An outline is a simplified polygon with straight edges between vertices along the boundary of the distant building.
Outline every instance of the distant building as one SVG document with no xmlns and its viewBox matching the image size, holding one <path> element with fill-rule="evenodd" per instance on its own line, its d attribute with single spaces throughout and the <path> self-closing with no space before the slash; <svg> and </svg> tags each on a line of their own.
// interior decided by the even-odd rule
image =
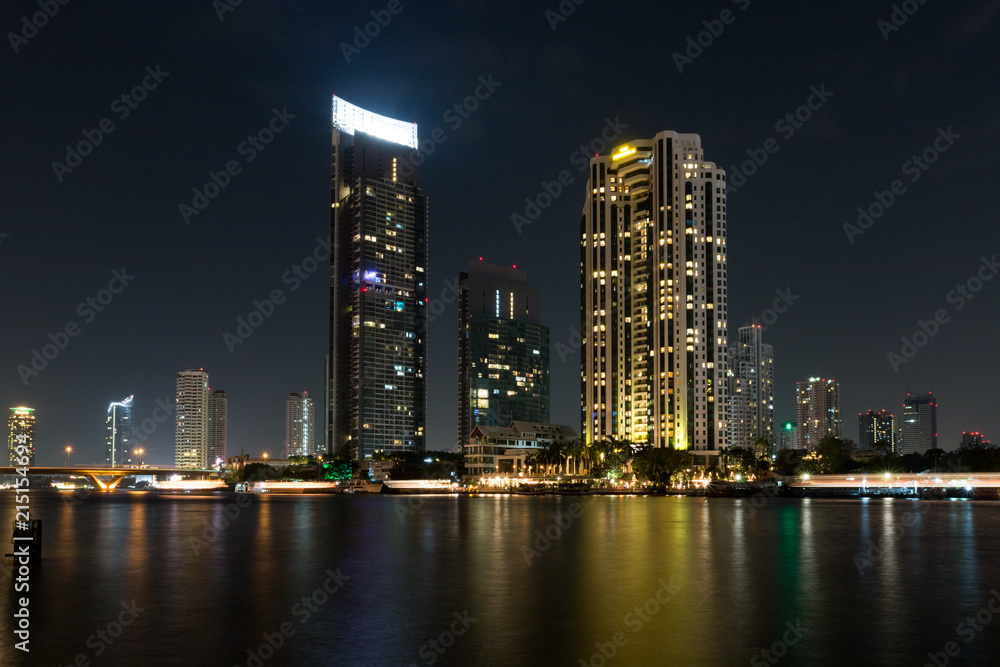
<svg viewBox="0 0 1000 667">
<path fill-rule="evenodd" d="M 286 449 L 288 457 L 297 456 L 314 456 L 318 453 L 315 440 L 314 417 L 314 401 L 305 391 L 301 393 L 291 393 L 286 402 Z"/>
<path fill-rule="evenodd" d="M 540 298 L 538 288 L 528 285 L 524 271 L 470 259 L 467 271 L 459 273 L 459 385 L 458 444 L 466 443 L 475 425 L 503 426 L 515 421 L 548 423 L 550 411 L 549 376 L 549 328 L 540 324 Z"/>
<path fill-rule="evenodd" d="M 775 444 L 773 420 L 773 346 L 763 343 L 760 324 L 740 328 L 738 332 L 737 347 L 730 347 L 728 353 L 728 399 L 730 404 L 729 417 L 729 446 L 752 449 L 756 440 L 762 437 L 771 445 Z"/>
<path fill-rule="evenodd" d="M 900 454 L 917 453 L 922 454 L 931 449 L 937 449 L 937 428 L 936 411 L 937 405 L 932 392 L 925 395 L 915 396 L 908 394 L 903 405 L 903 439 L 900 449 Z"/>
<path fill-rule="evenodd" d="M 427 232 L 428 202 L 417 181 L 417 125 L 375 114 L 334 96 L 331 162 L 331 222 L 330 349 L 326 398 L 329 448 L 335 453 L 348 453 L 355 459 L 372 459 L 375 452 L 422 452 L 425 448 L 426 396 L 426 335 L 427 313 L 445 304 L 427 302 Z"/>
<path fill-rule="evenodd" d="M 25 454 L 19 454 L 17 448 L 21 446 L 27 447 L 28 466 L 34 466 L 36 446 L 35 423 L 34 409 L 26 407 L 11 408 L 8 424 L 9 431 L 8 444 L 10 466 L 18 466 L 22 464 L 20 460 Z"/>
<path fill-rule="evenodd" d="M 885 410 L 877 412 L 868 409 L 867 413 L 859 413 L 859 438 L 858 449 L 862 451 L 873 450 L 876 444 L 883 441 L 889 445 L 888 454 L 897 452 L 896 431 L 896 422 L 893 414 Z"/>
<path fill-rule="evenodd" d="M 553 442 L 571 442 L 579 438 L 579 434 L 569 426 L 514 421 L 507 427 L 491 426 L 476 426 L 463 448 L 466 474 L 471 478 L 489 475 L 513 473 L 523 469 L 523 462 L 528 455 L 543 449 Z"/>
<path fill-rule="evenodd" d="M 969 447 L 992 447 L 990 441 L 986 440 L 980 432 L 970 432 L 972 433 L 963 432 L 962 439 L 960 447 L 964 448 Z"/>
<path fill-rule="evenodd" d="M 208 389 L 206 435 L 207 439 L 206 460 L 209 468 L 213 468 L 225 463 L 227 459 L 227 434 L 228 412 L 228 399 L 225 391 Z"/>
<path fill-rule="evenodd" d="M 176 374 L 175 445 L 175 465 L 180 468 L 205 469 L 208 464 L 208 436 L 207 432 L 208 402 L 208 374 L 202 369 L 191 369 Z"/>
<path fill-rule="evenodd" d="M 837 381 L 811 377 L 808 381 L 796 382 L 797 408 L 797 448 L 813 450 L 824 437 L 831 436 L 839 438 L 842 433 L 840 387 Z"/>
<path fill-rule="evenodd" d="M 132 460 L 133 406 L 133 395 L 121 401 L 111 403 L 107 409 L 106 426 L 107 430 L 106 441 L 106 463 L 114 468 L 130 464 Z"/>
<path fill-rule="evenodd" d="M 778 443 L 779 449 L 795 449 L 799 446 L 797 436 L 798 430 L 796 422 L 786 422 L 781 424 L 778 434 Z"/>
</svg>

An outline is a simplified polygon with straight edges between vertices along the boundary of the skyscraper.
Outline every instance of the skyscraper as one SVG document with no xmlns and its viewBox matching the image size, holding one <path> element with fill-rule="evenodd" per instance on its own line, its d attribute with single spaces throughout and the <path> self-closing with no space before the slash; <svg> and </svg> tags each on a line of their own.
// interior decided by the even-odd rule
<svg viewBox="0 0 1000 667">
<path fill-rule="evenodd" d="M 817 378 L 810 378 L 809 380 L 796 383 L 797 406 L 797 448 L 813 450 L 824 437 L 831 436 L 839 438 L 842 433 L 842 422 L 840 414 L 840 386 L 836 381 Z"/>
<path fill-rule="evenodd" d="M 301 394 L 295 393 L 290 394 L 286 402 L 286 448 L 287 456 L 310 456 L 318 454 L 318 448 L 315 440 L 314 415 L 313 399 L 305 391 Z"/>
<path fill-rule="evenodd" d="M 201 369 L 192 369 L 177 373 L 176 378 L 175 441 L 175 465 L 180 468 L 205 469 L 208 463 L 208 439 L 207 435 L 208 397 L 208 374 Z"/>
<path fill-rule="evenodd" d="M 699 135 L 665 131 L 650 139 L 633 141 L 615 148 L 611 154 L 591 158 L 581 232 L 582 346 L 582 433 L 586 443 L 613 438 L 660 447 L 669 445 L 706 454 L 726 446 L 726 324 L 727 314 L 726 183 L 724 170 L 705 160 Z"/>
<path fill-rule="evenodd" d="M 208 467 L 215 467 L 227 461 L 227 432 L 228 410 L 228 399 L 225 391 L 208 389 L 206 427 L 206 462 Z"/>
<path fill-rule="evenodd" d="M 937 434 L 936 411 L 937 405 L 932 392 L 919 396 L 912 396 L 908 393 L 903 405 L 903 433 L 900 454 L 914 453 L 923 454 L 928 450 L 937 448 Z"/>
<path fill-rule="evenodd" d="M 527 283 L 525 272 L 481 261 L 469 260 L 468 271 L 459 273 L 459 383 L 458 445 L 464 446 L 476 425 L 508 427 L 514 420 L 548 423 L 550 412 L 549 377 L 549 328 L 540 324 L 540 291 Z"/>
<path fill-rule="evenodd" d="M 113 402 L 108 406 L 106 421 L 107 432 L 106 441 L 106 463 L 113 467 L 117 467 L 130 464 L 132 459 L 132 441 L 133 423 L 132 419 L 133 405 L 133 396 L 130 396 L 119 402 Z"/>
<path fill-rule="evenodd" d="M 728 395 L 730 406 L 730 416 L 729 447 L 753 448 L 757 438 L 765 438 L 770 445 L 775 445 L 773 422 L 773 346 L 762 342 L 762 332 L 760 324 L 739 328 L 738 333 L 738 346 L 729 348 L 728 357 Z"/>
<path fill-rule="evenodd" d="M 859 450 L 873 450 L 876 444 L 883 442 L 889 444 L 888 453 L 895 453 L 897 449 L 895 419 L 893 414 L 885 410 L 881 410 L 877 413 L 869 409 L 866 413 L 859 413 L 859 441 L 858 446 Z"/>
<path fill-rule="evenodd" d="M 373 114 L 334 96 L 332 144 L 332 230 L 330 340 L 327 399 L 329 448 L 360 458 L 370 458 L 377 451 L 392 452 L 423 451 L 425 447 L 427 200 L 417 184 L 417 166 L 424 158 L 414 150 L 417 145 L 417 125 Z"/>
<path fill-rule="evenodd" d="M 28 449 L 20 451 L 27 451 L 28 461 L 27 465 L 33 466 L 36 448 L 35 429 L 35 420 L 34 409 L 25 407 L 11 408 L 8 424 L 9 433 L 8 442 L 9 459 L 11 467 L 21 465 L 20 459 L 26 454 L 20 454 L 17 449 L 20 445 Z"/>
</svg>

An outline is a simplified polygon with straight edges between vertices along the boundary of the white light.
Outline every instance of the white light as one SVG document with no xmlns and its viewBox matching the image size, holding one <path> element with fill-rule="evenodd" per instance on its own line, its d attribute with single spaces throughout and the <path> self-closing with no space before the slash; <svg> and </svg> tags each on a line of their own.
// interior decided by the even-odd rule
<svg viewBox="0 0 1000 667">
<path fill-rule="evenodd" d="M 418 148 L 417 129 L 416 123 L 410 123 L 383 116 L 363 109 L 334 96 L 333 101 L 333 125 L 338 129 L 352 135 L 359 131 L 382 139 L 414 148 Z"/>
</svg>

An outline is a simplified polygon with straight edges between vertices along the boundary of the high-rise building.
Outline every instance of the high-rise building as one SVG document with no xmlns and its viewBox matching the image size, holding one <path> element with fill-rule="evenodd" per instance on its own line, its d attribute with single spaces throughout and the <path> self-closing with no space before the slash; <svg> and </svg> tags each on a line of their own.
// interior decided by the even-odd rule
<svg viewBox="0 0 1000 667">
<path fill-rule="evenodd" d="M 611 154 L 591 158 L 581 230 L 582 348 L 582 431 L 585 442 L 615 439 L 660 447 L 669 446 L 707 454 L 725 447 L 728 437 L 726 420 L 727 274 L 726 221 L 726 179 L 724 170 L 705 160 L 699 135 L 664 131 L 650 139 L 638 140 L 616 147 Z"/>
<path fill-rule="evenodd" d="M 424 158 L 414 150 L 417 145 L 417 125 L 373 114 L 334 96 L 332 144 L 332 228 L 330 338 L 327 401 L 330 449 L 368 459 L 376 452 L 424 451 L 426 407 L 427 199 L 418 186 L 416 165 Z"/>
<path fill-rule="evenodd" d="M 208 389 L 206 420 L 206 462 L 208 467 L 212 468 L 227 462 L 227 436 L 228 402 L 227 393 L 223 390 L 214 390 Z"/>
<path fill-rule="evenodd" d="M 205 469 L 208 464 L 208 436 L 207 432 L 208 402 L 208 374 L 202 369 L 190 369 L 176 374 L 175 445 L 175 465 L 180 468 Z"/>
<path fill-rule="evenodd" d="M 28 458 L 28 466 L 34 466 L 36 446 L 34 409 L 26 407 L 16 407 L 10 409 L 8 424 L 9 433 L 8 442 L 9 460 L 11 466 L 21 466 L 21 460 L 25 454 Z M 21 446 L 25 447 L 21 451 L 27 454 L 19 453 L 17 448 Z"/>
<path fill-rule="evenodd" d="M 782 423 L 778 431 L 778 445 L 779 449 L 796 449 L 798 446 L 798 438 L 797 440 L 798 428 L 796 422 L 787 422 Z"/>
<path fill-rule="evenodd" d="M 877 413 L 869 409 L 866 413 L 859 413 L 859 441 L 858 446 L 859 450 L 873 450 L 878 443 L 883 442 L 888 445 L 888 454 L 897 452 L 896 431 L 896 424 L 894 415 L 886 410 L 881 410 Z"/>
<path fill-rule="evenodd" d="M 937 405 L 932 392 L 919 396 L 912 396 L 908 393 L 903 405 L 903 435 L 900 450 L 901 454 L 915 453 L 922 454 L 928 450 L 937 448 L 937 432 L 936 411 Z"/>
<path fill-rule="evenodd" d="M 960 447 L 962 448 L 975 447 L 990 447 L 992 446 L 990 441 L 986 440 L 982 434 L 978 432 L 963 432 Z"/>
<path fill-rule="evenodd" d="M 113 402 L 108 406 L 106 421 L 107 434 L 106 439 L 106 463 L 114 468 L 130 464 L 132 460 L 133 406 L 133 395 L 118 402 Z"/>
<path fill-rule="evenodd" d="M 728 398 L 730 407 L 729 416 L 729 446 L 752 449 L 758 438 L 765 438 L 770 446 L 775 444 L 773 421 L 773 346 L 762 342 L 762 332 L 760 324 L 739 328 L 738 333 L 738 346 L 729 348 L 728 355 Z"/>
<path fill-rule="evenodd" d="M 315 440 L 313 399 L 305 391 L 301 393 L 291 393 L 286 402 L 286 453 L 287 457 L 298 456 L 315 456 L 319 451 Z"/>
<path fill-rule="evenodd" d="M 810 378 L 809 380 L 796 383 L 797 406 L 797 448 L 813 450 L 824 437 L 831 436 L 840 438 L 842 434 L 842 422 L 840 412 L 841 401 L 839 383 L 832 379 Z"/>
<path fill-rule="evenodd" d="M 540 297 L 538 288 L 528 285 L 524 271 L 470 259 L 467 272 L 459 273 L 459 327 L 458 338 L 459 404 L 457 444 L 464 447 L 475 426 L 507 426 L 514 421 L 548 423 L 550 411 L 549 376 L 549 328 L 540 324 Z"/>
</svg>

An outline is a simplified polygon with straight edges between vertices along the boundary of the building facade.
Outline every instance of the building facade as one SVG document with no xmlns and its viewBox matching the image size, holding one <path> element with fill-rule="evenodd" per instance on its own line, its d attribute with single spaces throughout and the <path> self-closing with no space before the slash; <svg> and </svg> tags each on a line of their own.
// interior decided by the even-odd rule
<svg viewBox="0 0 1000 667">
<path fill-rule="evenodd" d="M 582 431 L 585 442 L 615 439 L 660 447 L 669 446 L 708 454 L 728 445 L 726 385 L 727 311 L 726 172 L 705 160 L 699 135 L 666 131 L 651 139 L 634 141 L 614 148 L 611 154 L 591 158 L 581 230 L 582 348 Z"/>
<path fill-rule="evenodd" d="M 580 435 L 569 426 L 514 421 L 507 426 L 490 426 L 480 425 L 475 427 L 462 449 L 466 474 L 470 478 L 498 475 L 508 475 L 523 472 L 537 472 L 537 468 L 531 471 L 527 471 L 525 463 L 530 456 L 557 442 L 564 443 L 576 441 Z"/>
<path fill-rule="evenodd" d="M 888 453 L 896 453 L 897 449 L 896 434 L 896 421 L 893 414 L 885 410 L 881 410 L 877 413 L 869 409 L 866 413 L 859 413 L 859 438 L 858 449 L 862 451 L 875 449 L 878 443 L 883 442 L 888 445 Z"/>
<path fill-rule="evenodd" d="M 11 408 L 8 422 L 8 439 L 9 465 L 14 466 L 23 465 L 23 458 L 27 456 L 27 466 L 33 466 L 35 461 L 36 445 L 35 416 L 34 409 L 26 407 Z"/>
<path fill-rule="evenodd" d="M 786 422 L 781 424 L 778 433 L 778 445 L 779 449 L 794 449 L 798 448 L 798 428 L 796 422 Z"/>
<path fill-rule="evenodd" d="M 922 454 L 929 450 L 938 448 L 937 438 L 936 403 L 933 393 L 929 391 L 927 395 L 913 396 L 908 393 L 903 405 L 901 454 L 915 453 Z"/>
<path fill-rule="evenodd" d="M 728 359 L 729 441 L 729 446 L 753 449 L 758 438 L 764 438 L 772 447 L 775 443 L 773 416 L 773 346 L 763 343 L 761 325 L 743 326 L 738 331 L 737 346 L 729 348 Z"/>
<path fill-rule="evenodd" d="M 991 442 L 985 439 L 981 433 L 977 432 L 963 432 L 960 447 L 962 448 L 977 447 L 992 447 Z"/>
<path fill-rule="evenodd" d="M 413 452 L 425 449 L 426 392 L 427 250 L 427 200 L 418 186 L 416 164 L 423 160 L 417 151 L 416 125 L 374 114 L 333 97 L 332 178 L 331 182 L 332 220 L 330 343 L 327 397 L 328 444 L 331 450 L 348 453 L 355 458 L 371 458 L 375 452 Z"/>
<path fill-rule="evenodd" d="M 550 411 L 549 378 L 549 328 L 540 324 L 540 297 L 538 289 L 527 284 L 525 272 L 480 261 L 469 260 L 468 271 L 459 273 L 459 329 L 458 336 L 459 406 L 457 443 L 463 445 L 476 425 L 503 426 L 515 421 L 548 423 Z"/>
<path fill-rule="evenodd" d="M 206 461 L 209 467 L 216 467 L 224 464 L 227 460 L 228 401 L 227 395 L 224 390 L 211 390 L 209 387 L 207 401 L 206 434 L 207 441 L 206 450 Z"/>
<path fill-rule="evenodd" d="M 205 469 L 208 464 L 208 436 L 207 432 L 208 414 L 208 374 L 202 369 L 191 369 L 177 373 L 176 378 L 175 409 L 175 465 L 180 468 Z"/>
<path fill-rule="evenodd" d="M 133 422 L 133 395 L 121 401 L 109 404 L 106 420 L 106 458 L 105 463 L 113 467 L 118 467 L 131 464 L 132 460 Z"/>
<path fill-rule="evenodd" d="M 286 402 L 286 447 L 287 457 L 298 456 L 316 456 L 318 451 L 314 426 L 314 402 L 307 392 L 290 394 Z"/>
<path fill-rule="evenodd" d="M 831 379 L 811 378 L 806 381 L 796 382 L 797 412 L 797 448 L 813 450 L 824 437 L 831 436 L 840 438 L 842 434 L 842 423 L 840 411 L 841 404 L 839 383 Z"/>
</svg>

